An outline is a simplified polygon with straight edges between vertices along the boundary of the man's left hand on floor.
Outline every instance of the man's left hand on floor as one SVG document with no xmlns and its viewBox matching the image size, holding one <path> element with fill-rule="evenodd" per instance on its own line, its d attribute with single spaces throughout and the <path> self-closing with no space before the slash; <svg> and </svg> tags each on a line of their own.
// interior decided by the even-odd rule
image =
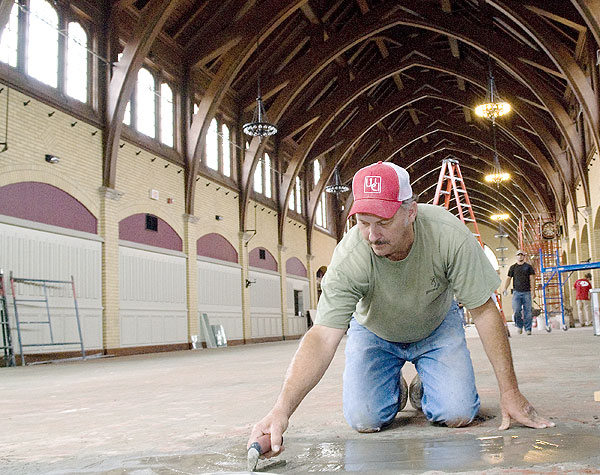
<svg viewBox="0 0 600 475">
<path fill-rule="evenodd" d="M 544 428 L 553 427 L 556 425 L 549 420 L 538 415 L 534 408 L 518 389 L 502 393 L 500 403 L 502 414 L 502 422 L 498 430 L 505 430 L 509 428 L 511 423 L 511 419 L 516 421 L 526 426 L 534 428 Z"/>
</svg>

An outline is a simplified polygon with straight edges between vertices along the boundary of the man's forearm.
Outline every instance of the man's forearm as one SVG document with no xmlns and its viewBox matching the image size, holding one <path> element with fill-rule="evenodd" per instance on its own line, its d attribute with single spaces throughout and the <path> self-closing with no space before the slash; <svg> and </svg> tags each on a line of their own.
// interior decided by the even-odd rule
<svg viewBox="0 0 600 475">
<path fill-rule="evenodd" d="M 486 353 L 495 373 L 501 393 L 518 388 L 517 382 L 514 370 L 511 352 L 503 320 L 491 298 L 487 303 L 480 307 L 470 311 L 474 316 L 474 321 Z"/>
<path fill-rule="evenodd" d="M 303 338 L 297 351 L 287 371 L 282 390 L 272 411 L 281 413 L 289 418 L 307 394 L 321 379 L 332 360 L 336 350 L 346 331 L 315 325 L 307 333 Z"/>
</svg>

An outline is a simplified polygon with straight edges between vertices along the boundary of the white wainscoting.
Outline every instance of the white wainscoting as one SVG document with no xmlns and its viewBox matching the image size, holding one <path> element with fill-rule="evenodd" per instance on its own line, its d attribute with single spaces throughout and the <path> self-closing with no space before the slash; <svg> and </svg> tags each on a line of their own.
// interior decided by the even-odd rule
<svg viewBox="0 0 600 475">
<path fill-rule="evenodd" d="M 286 277 L 287 299 L 288 333 L 290 336 L 303 335 L 307 330 L 307 324 L 306 311 L 310 306 L 309 284 L 308 279 L 299 277 L 289 276 Z M 303 309 L 303 314 L 300 316 L 294 314 L 294 290 L 302 291 Z"/>
<path fill-rule="evenodd" d="M 124 347 L 184 343 L 188 342 L 186 286 L 186 260 L 184 256 L 151 251 L 122 245 L 119 248 L 121 345 Z"/>
<path fill-rule="evenodd" d="M 19 352 L 18 337 L 10 288 L 9 275 L 11 271 L 18 278 L 70 281 L 73 274 L 85 350 L 100 349 L 104 346 L 102 340 L 101 240 L 95 235 L 73 231 L 71 236 L 69 230 L 21 220 L 13 219 L 21 225 L 0 222 L 0 268 L 3 269 L 8 300 L 8 308 L 14 351 Z M 71 284 L 47 284 L 48 297 L 54 343 L 79 342 Z M 19 321 L 47 321 L 48 313 L 44 302 L 24 302 L 18 304 Z M 49 325 L 21 325 L 21 339 L 23 344 L 50 343 Z M 17 299 L 44 299 L 44 290 L 42 285 L 19 283 L 15 285 Z M 81 346 L 77 345 L 29 347 L 24 348 L 24 354 L 79 351 Z M 3 217 L 2 221 L 12 221 L 7 217 Z M 32 228 L 24 227 L 30 223 Z"/>
<path fill-rule="evenodd" d="M 218 324 L 223 325 L 227 340 L 243 340 L 242 294 L 241 289 L 241 269 L 240 265 L 203 258 L 199 258 L 197 263 L 198 271 L 198 314 L 207 313 L 211 325 Z M 204 341 L 204 337 L 200 331 L 199 341 Z"/>
<path fill-rule="evenodd" d="M 280 277 L 277 273 L 259 270 L 253 267 L 249 272 L 249 280 L 256 281 L 249 287 L 251 310 L 250 308 L 252 338 L 282 337 L 282 323 L 280 289 Z"/>
</svg>

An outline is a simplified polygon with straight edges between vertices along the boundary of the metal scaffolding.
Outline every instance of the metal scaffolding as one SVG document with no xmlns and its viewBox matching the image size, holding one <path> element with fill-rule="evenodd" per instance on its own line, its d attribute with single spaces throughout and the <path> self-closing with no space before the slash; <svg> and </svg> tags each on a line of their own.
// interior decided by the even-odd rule
<svg viewBox="0 0 600 475">
<path fill-rule="evenodd" d="M 85 352 L 81 327 L 74 280 L 73 275 L 69 281 L 58 280 L 19 278 L 13 276 L 11 271 L 10 278 L 10 282 L 19 346 L 21 360 L 21 364 L 25 366 L 24 348 L 29 347 L 63 346 L 68 345 L 80 345 L 82 358 L 85 359 Z M 52 328 L 52 322 L 48 294 L 49 286 L 64 285 L 68 283 L 71 287 L 74 306 L 76 323 L 79 337 L 79 341 L 56 342 L 54 336 Z M 22 325 L 47 325 L 49 330 L 50 342 L 34 343 L 24 343 L 22 334 L 23 330 Z M 43 303 L 46 310 L 46 319 L 22 321 L 19 315 L 19 304 L 23 306 L 32 306 L 36 303 Z M 21 298 L 17 297 L 16 286 L 18 283 L 43 287 L 43 298 Z"/>
</svg>

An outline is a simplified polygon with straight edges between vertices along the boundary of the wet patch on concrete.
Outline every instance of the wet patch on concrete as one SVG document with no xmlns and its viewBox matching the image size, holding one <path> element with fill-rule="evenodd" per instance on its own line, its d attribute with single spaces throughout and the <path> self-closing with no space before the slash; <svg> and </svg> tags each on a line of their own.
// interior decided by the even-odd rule
<svg viewBox="0 0 600 475">
<path fill-rule="evenodd" d="M 452 432 L 442 437 L 407 437 L 401 438 L 389 432 L 384 437 L 368 435 L 346 440 L 338 439 L 333 442 L 288 438 L 288 448 L 280 457 L 270 460 L 260 460 L 257 472 L 276 474 L 295 474 L 313 472 L 421 473 L 425 472 L 448 473 L 456 472 L 467 473 L 600 473 L 600 431 L 596 428 L 585 433 L 563 427 L 550 430 L 536 430 L 517 428 L 501 435 L 478 436 L 473 434 Z M 141 475 L 243 473 L 246 466 L 246 453 L 242 445 L 226 450 L 208 453 L 122 458 L 107 458 L 73 464 L 73 459 L 68 465 L 78 467 L 73 470 L 59 463 L 46 466 L 44 471 L 33 470 L 13 473 L 43 473 L 49 475 L 93 474 L 100 475 Z"/>
</svg>

